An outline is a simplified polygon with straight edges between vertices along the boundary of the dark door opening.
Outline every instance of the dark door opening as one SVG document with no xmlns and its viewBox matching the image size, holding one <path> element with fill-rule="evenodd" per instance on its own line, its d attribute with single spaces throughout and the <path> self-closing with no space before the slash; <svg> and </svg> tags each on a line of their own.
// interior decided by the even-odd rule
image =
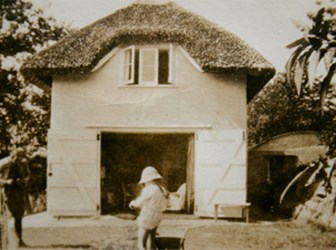
<svg viewBox="0 0 336 250">
<path fill-rule="evenodd" d="M 137 196 L 141 192 L 141 188 L 138 184 L 142 170 L 147 166 L 152 166 L 156 168 L 163 177 L 170 192 L 174 192 L 180 188 L 183 184 L 188 182 L 186 186 L 187 190 L 184 203 L 184 210 L 190 210 L 191 204 L 192 189 L 193 187 L 190 173 L 193 172 L 193 161 L 190 159 L 193 158 L 193 135 L 187 134 L 168 134 L 146 133 L 141 134 L 129 133 L 102 133 L 101 148 L 101 210 L 102 214 L 107 214 L 124 212 L 129 210 L 128 206 L 129 202 Z"/>
<path fill-rule="evenodd" d="M 280 197 L 282 193 L 288 184 L 297 172 L 296 166 L 297 164 L 297 156 L 268 156 L 268 167 L 267 171 L 268 173 L 269 195 L 268 195 L 271 213 L 272 212 L 275 216 L 287 218 L 291 217 L 293 207 L 287 202 L 279 203 Z"/>
</svg>

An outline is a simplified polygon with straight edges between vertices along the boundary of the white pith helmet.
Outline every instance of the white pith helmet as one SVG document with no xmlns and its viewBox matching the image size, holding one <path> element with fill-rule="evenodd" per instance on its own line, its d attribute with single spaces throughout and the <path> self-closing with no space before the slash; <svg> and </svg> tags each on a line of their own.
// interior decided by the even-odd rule
<svg viewBox="0 0 336 250">
<path fill-rule="evenodd" d="M 162 177 L 154 167 L 150 166 L 149 166 L 144 169 L 143 170 L 141 176 L 141 180 L 140 178 L 139 184 L 142 184 L 150 181 L 156 179 L 161 179 Z"/>
</svg>

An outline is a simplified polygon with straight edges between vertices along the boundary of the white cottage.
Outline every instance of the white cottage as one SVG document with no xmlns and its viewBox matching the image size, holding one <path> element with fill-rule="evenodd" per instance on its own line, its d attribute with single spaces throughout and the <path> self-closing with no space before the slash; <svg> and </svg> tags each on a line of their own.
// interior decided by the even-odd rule
<svg viewBox="0 0 336 250">
<path fill-rule="evenodd" d="M 155 166 L 164 177 L 170 191 L 176 191 L 184 182 L 186 187 L 185 211 L 201 216 L 213 216 L 215 203 L 246 203 L 247 174 L 246 155 L 246 104 L 274 74 L 274 67 L 254 50 L 233 34 L 171 2 L 159 4 L 139 1 L 82 29 L 36 55 L 22 67 L 23 75 L 37 83 L 49 84 L 52 90 L 51 113 L 51 122 L 48 138 L 48 160 L 47 209 L 50 214 L 56 216 L 87 216 L 104 214 L 125 209 L 129 198 L 133 195 L 131 187 L 139 180 L 141 170 L 148 165 Z"/>
</svg>

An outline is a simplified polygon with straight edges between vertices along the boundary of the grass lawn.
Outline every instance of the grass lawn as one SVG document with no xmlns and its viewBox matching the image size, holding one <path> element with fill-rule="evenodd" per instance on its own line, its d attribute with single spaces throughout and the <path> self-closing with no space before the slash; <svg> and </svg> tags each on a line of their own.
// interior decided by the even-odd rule
<svg viewBox="0 0 336 250">
<path fill-rule="evenodd" d="M 173 231 L 188 228 L 185 244 L 185 249 L 189 250 L 256 249 L 324 249 L 336 249 L 336 230 L 324 230 L 313 225 L 303 225 L 292 222 L 273 222 L 241 223 L 220 221 L 184 220 L 184 223 L 177 220 L 170 220 L 171 224 L 164 224 L 159 227 L 163 231 L 173 229 Z M 77 249 L 112 250 L 131 250 L 136 249 L 137 235 L 137 228 L 135 222 L 127 225 L 117 225 L 112 223 L 108 226 L 68 227 L 24 228 L 24 238 L 30 247 L 24 249 Z"/>
<path fill-rule="evenodd" d="M 289 222 L 275 222 L 273 223 L 250 224 L 246 225 L 242 224 L 223 226 L 204 226 L 190 229 L 187 236 L 186 249 L 259 249 L 336 249 L 336 231 L 328 230 L 324 230 L 312 225 L 300 225 Z"/>
</svg>

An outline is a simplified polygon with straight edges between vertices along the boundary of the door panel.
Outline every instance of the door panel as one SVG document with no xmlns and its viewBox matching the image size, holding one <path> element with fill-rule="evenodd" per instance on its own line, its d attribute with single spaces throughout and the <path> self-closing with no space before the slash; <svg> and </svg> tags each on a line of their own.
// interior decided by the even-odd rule
<svg viewBox="0 0 336 250">
<path fill-rule="evenodd" d="M 49 131 L 48 140 L 48 167 L 47 208 L 49 213 L 56 216 L 67 215 L 67 216 L 86 215 L 96 215 L 99 211 L 98 186 L 97 180 L 99 178 L 97 169 L 98 163 L 98 143 L 95 133 L 78 133 L 69 135 L 53 133 Z"/>
<path fill-rule="evenodd" d="M 242 203 L 246 202 L 246 178 L 247 174 L 246 163 L 246 143 L 244 139 L 244 130 L 222 130 L 220 131 L 201 131 L 196 134 L 195 151 L 195 214 L 201 216 L 214 216 L 214 203 Z"/>
</svg>

